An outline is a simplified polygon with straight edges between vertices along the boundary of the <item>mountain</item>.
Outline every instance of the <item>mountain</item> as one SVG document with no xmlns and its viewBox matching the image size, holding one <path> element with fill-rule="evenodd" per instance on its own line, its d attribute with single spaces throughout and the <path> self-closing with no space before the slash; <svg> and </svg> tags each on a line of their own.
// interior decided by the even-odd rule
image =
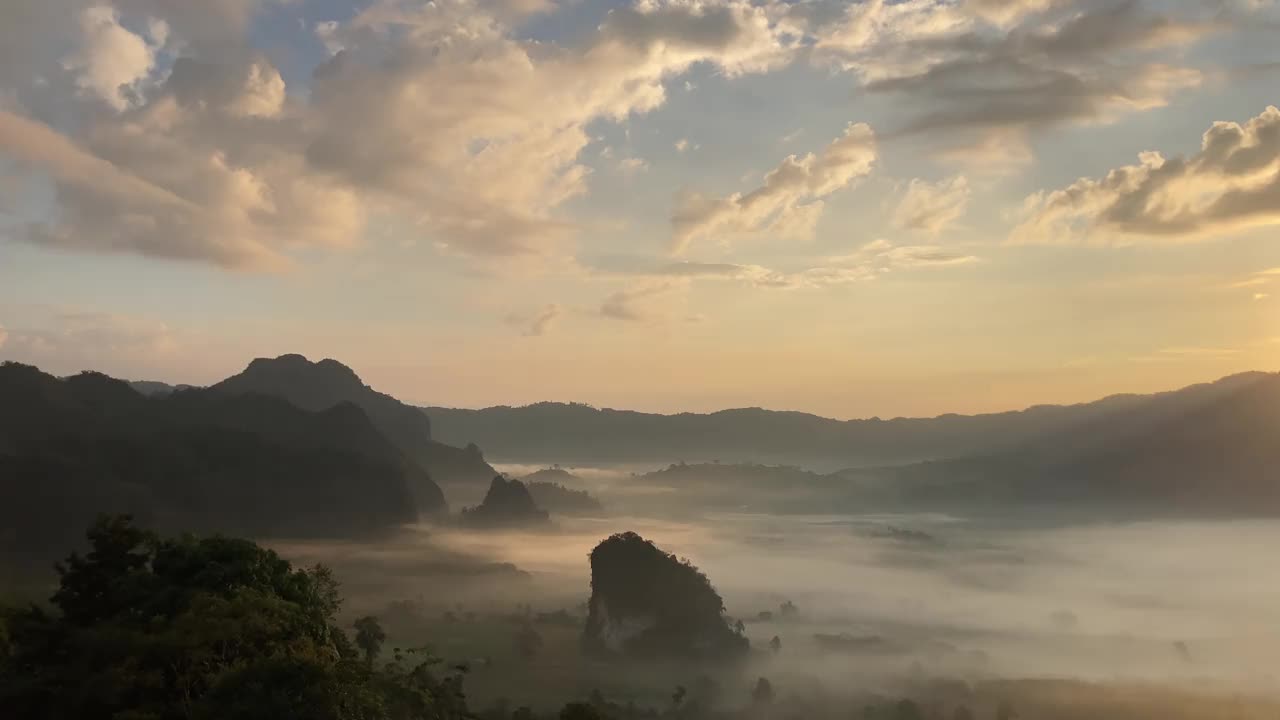
<svg viewBox="0 0 1280 720">
<path fill-rule="evenodd" d="M 951 414 L 930 418 L 835 420 L 804 413 L 746 408 L 703 414 L 687 413 L 665 415 L 597 408 L 579 404 L 542 403 L 521 407 L 494 407 L 478 410 L 425 407 L 440 441 L 457 444 L 475 441 L 486 448 L 490 456 L 504 462 L 596 464 L 730 461 L 802 465 L 816 470 L 894 465 L 1002 452 L 1040 441 L 1061 442 L 1064 433 L 1073 433 L 1083 445 L 1116 432 L 1127 433 L 1194 408 L 1268 376 L 1264 373 L 1243 373 L 1211 383 L 1153 395 L 1118 395 L 1079 405 L 1035 406 L 1024 410 L 967 416 Z"/>
<path fill-rule="evenodd" d="M 0 364 L 0 515 L 0 552 L 38 556 L 43 548 L 64 547 L 98 512 L 130 512 L 156 526 L 268 536 L 343 536 L 380 531 L 417 518 L 417 505 L 433 512 L 445 511 L 442 495 L 427 476 L 376 429 L 361 409 L 347 402 L 319 412 L 305 411 L 280 398 L 192 389 L 145 397 L 124 382 L 94 372 L 61 379 L 24 364 Z"/>
<path fill-rule="evenodd" d="M 1280 515 L 1280 374 L 1253 374 L 1244 379 L 1218 384 L 1193 396 L 1177 396 L 1159 407 L 1143 406 L 1109 418 L 1107 423 L 1074 427 L 1010 451 L 883 470 L 894 495 L 910 504 L 1002 506 L 1012 504 L 1064 507 L 1083 505 L 1105 506 L 1116 511 L 1163 512 L 1198 515 Z"/>
<path fill-rule="evenodd" d="M 213 390 L 237 394 L 256 393 L 280 397 L 301 408 L 314 411 L 324 410 L 345 402 L 359 406 L 382 433 L 411 459 L 425 469 L 438 484 L 487 483 L 497 472 L 485 462 L 478 447 L 472 443 L 462 443 L 463 447 L 455 447 L 433 440 L 431 421 L 421 410 L 365 385 L 352 369 L 330 358 L 313 363 L 302 355 L 288 354 L 273 359 L 259 358 L 252 361 L 244 371 L 212 386 Z"/>
<path fill-rule="evenodd" d="M 461 519 L 464 524 L 477 527 L 508 527 L 546 524 L 549 519 L 548 513 L 539 507 L 524 484 L 518 480 L 513 479 L 509 480 L 497 474 L 492 480 L 490 487 L 481 504 L 475 507 L 463 509 Z"/>
<path fill-rule="evenodd" d="M 586 490 L 575 490 L 558 483 L 546 482 L 530 482 L 526 481 L 527 489 L 538 506 L 554 514 L 596 516 L 604 514 L 604 506 Z"/>
<path fill-rule="evenodd" d="M 692 565 L 661 549 L 634 532 L 624 532 L 602 540 L 590 553 L 591 595 L 588 604 L 588 617 L 583 636 L 584 645 L 589 651 L 651 657 L 672 656 L 716 657 L 746 653 L 749 646 L 747 639 L 730 627 L 725 617 L 722 599 L 704 574 Z"/>
<path fill-rule="evenodd" d="M 131 388 L 144 395 L 164 395 L 169 394 L 178 390 L 191 389 L 195 386 L 183 384 L 175 385 L 171 385 L 167 383 L 155 381 L 128 381 Z"/>
<path fill-rule="evenodd" d="M 1032 509 L 1069 513 L 1086 509 L 1092 517 L 1179 516 L 1280 516 L 1280 375 L 1255 373 L 1135 403 L 1113 406 L 1108 412 L 997 452 L 903 465 L 848 469 L 824 474 L 788 466 L 741 463 L 676 464 L 631 478 L 632 506 L 652 497 L 660 508 L 676 492 L 685 510 L 732 509 L 766 512 L 934 511 L 963 513 Z"/>
</svg>

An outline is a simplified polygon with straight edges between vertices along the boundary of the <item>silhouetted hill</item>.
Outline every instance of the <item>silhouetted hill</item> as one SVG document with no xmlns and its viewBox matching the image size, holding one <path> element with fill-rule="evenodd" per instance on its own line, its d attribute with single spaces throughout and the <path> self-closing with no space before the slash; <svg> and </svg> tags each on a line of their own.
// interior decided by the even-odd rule
<svg viewBox="0 0 1280 720">
<path fill-rule="evenodd" d="M 908 503 L 999 506 L 1012 503 L 1062 507 L 1084 504 L 1132 511 L 1189 514 L 1280 515 L 1280 375 L 1254 374 L 1202 388 L 1194 399 L 1182 395 L 1158 407 L 1144 406 L 1111 418 L 1105 426 L 1079 426 L 1015 450 L 983 456 L 928 463 L 881 471 L 892 480 L 893 494 Z"/>
<path fill-rule="evenodd" d="M 1041 405 L 1018 411 L 967 416 L 951 414 L 930 418 L 835 420 L 804 413 L 745 408 L 705 414 L 663 415 L 592 407 L 578 404 L 542 403 L 521 407 L 494 407 L 478 410 L 427 407 L 439 440 L 456 444 L 475 441 L 486 448 L 491 457 L 508 462 L 604 463 L 707 462 L 717 460 L 801 465 L 811 468 L 871 467 L 995 453 L 1024 446 L 1042 439 L 1057 443 L 1066 431 L 1083 432 L 1075 442 L 1084 443 L 1091 432 L 1099 437 L 1140 427 L 1194 407 L 1258 380 L 1264 373 L 1244 373 L 1211 383 L 1153 395 L 1117 395 L 1090 403 L 1063 406 Z"/>
<path fill-rule="evenodd" d="M 582 484 L 582 478 L 568 471 L 558 467 L 540 469 L 521 478 L 524 483 L 528 484 L 536 482 L 557 484 L 569 486 L 578 486 Z"/>
<path fill-rule="evenodd" d="M 589 651 L 619 653 L 636 656 L 720 656 L 740 654 L 748 649 L 747 639 L 731 628 L 725 618 L 722 599 L 704 574 L 691 564 L 663 551 L 633 531 L 610 536 L 595 547 L 590 555 L 592 593 L 588 605 L 589 613 L 583 636 L 584 645 Z"/>
<path fill-rule="evenodd" d="M 144 395 L 165 395 L 178 390 L 193 389 L 195 386 L 185 384 L 173 385 L 166 383 L 155 381 L 128 381 L 129 387 Z"/>
<path fill-rule="evenodd" d="M 461 519 L 465 524 L 480 527 L 492 527 L 534 525 L 546 524 L 549 520 L 548 513 L 539 507 L 524 484 L 514 479 L 509 480 L 497 474 L 492 480 L 490 487 L 481 504 L 475 507 L 463 509 Z"/>
<path fill-rule="evenodd" d="M 355 404 L 364 410 L 377 428 L 392 442 L 423 468 L 439 483 L 487 483 L 496 471 L 486 463 L 478 447 L 470 443 L 460 443 L 465 447 L 455 447 L 433 440 L 430 420 L 421 410 L 370 388 L 347 366 L 330 359 L 313 362 L 300 355 L 290 354 L 271 359 L 259 358 L 252 361 L 244 371 L 211 387 L 215 390 L 240 394 L 257 393 L 281 397 L 302 408 L 315 411 L 327 409 L 344 402 Z"/>
<path fill-rule="evenodd" d="M 526 480 L 526 485 L 530 494 L 538 506 L 554 514 L 599 516 L 604 513 L 604 506 L 586 490 L 575 490 L 558 483 L 544 482 L 530 482 Z"/>
<path fill-rule="evenodd" d="M 436 512 L 445 510 L 441 494 L 427 476 L 376 430 L 362 410 L 347 402 L 321 412 L 308 412 L 278 398 L 190 389 L 148 398 L 125 383 L 93 372 L 61 380 L 24 364 L 0 364 L 0 527 L 0 545 L 5 550 L 26 552 L 35 560 L 43 548 L 64 547 L 96 513 L 128 511 L 161 526 L 267 535 L 333 536 L 372 532 L 416 519 L 415 503 Z"/>
</svg>

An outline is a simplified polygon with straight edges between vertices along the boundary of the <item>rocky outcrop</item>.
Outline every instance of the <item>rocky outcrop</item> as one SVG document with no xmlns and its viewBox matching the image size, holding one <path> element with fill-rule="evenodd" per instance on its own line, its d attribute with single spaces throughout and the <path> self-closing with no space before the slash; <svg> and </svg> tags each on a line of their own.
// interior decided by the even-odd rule
<svg viewBox="0 0 1280 720">
<path fill-rule="evenodd" d="M 518 480 L 509 480 L 499 475 L 493 478 L 489 489 L 481 504 L 473 508 L 467 508 L 462 511 L 461 519 L 464 524 L 476 527 L 506 527 L 544 525 L 550 521 L 547 512 L 538 507 L 525 485 Z"/>
<path fill-rule="evenodd" d="M 690 563 L 660 549 L 633 531 L 612 536 L 601 542 L 590 554 L 592 592 L 583 640 L 585 648 L 590 652 L 644 657 L 682 656 L 705 657 L 723 657 L 744 653 L 748 648 L 748 640 L 730 627 L 725 617 L 722 600 L 705 575 Z"/>
</svg>

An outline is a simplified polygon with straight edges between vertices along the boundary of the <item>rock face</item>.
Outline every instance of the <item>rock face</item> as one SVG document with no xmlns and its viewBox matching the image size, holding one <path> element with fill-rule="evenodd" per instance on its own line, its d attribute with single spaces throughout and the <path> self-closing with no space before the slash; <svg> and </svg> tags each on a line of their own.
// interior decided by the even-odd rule
<svg viewBox="0 0 1280 720">
<path fill-rule="evenodd" d="M 549 523 L 548 513 L 538 507 L 525 485 L 518 480 L 508 480 L 499 475 L 494 477 L 485 498 L 478 507 L 463 509 L 462 520 L 464 524 L 480 527 L 506 527 L 536 525 Z"/>
<path fill-rule="evenodd" d="M 590 554 L 592 592 L 583 640 L 587 651 L 643 657 L 670 657 L 674 656 L 721 657 L 744 653 L 749 648 L 747 639 L 733 630 L 725 619 L 722 600 L 705 575 L 689 563 L 663 551 L 633 531 L 605 538 Z"/>
</svg>

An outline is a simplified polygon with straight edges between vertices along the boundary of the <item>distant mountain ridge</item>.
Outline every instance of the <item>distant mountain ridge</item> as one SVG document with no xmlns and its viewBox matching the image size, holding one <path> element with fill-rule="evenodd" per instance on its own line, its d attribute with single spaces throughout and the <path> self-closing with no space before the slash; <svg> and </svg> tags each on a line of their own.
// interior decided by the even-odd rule
<svg viewBox="0 0 1280 720">
<path fill-rule="evenodd" d="M 391 396 L 377 391 L 366 385 L 352 369 L 335 360 L 327 359 L 314 362 L 299 354 L 286 354 L 273 359 L 256 358 L 240 373 L 211 386 L 211 390 L 238 394 L 255 393 L 281 397 L 302 408 L 315 411 L 327 409 L 343 403 L 351 403 L 362 408 L 376 427 L 408 457 L 419 464 L 438 484 L 461 483 L 483 485 L 498 473 L 485 461 L 477 445 L 464 442 L 460 448 L 433 440 L 430 420 L 420 409 L 403 403 Z"/>
<path fill-rule="evenodd" d="M 1081 426 L 1010 451 L 897 468 L 886 472 L 899 497 L 911 504 L 983 505 L 1026 504 L 1064 506 L 1102 501 L 1117 511 L 1163 509 L 1193 515 L 1280 516 L 1280 374 L 1253 374 L 1242 380 L 1216 385 L 1217 392 L 1177 397 L 1161 407 L 1138 407 L 1101 426 Z"/>
<path fill-rule="evenodd" d="M 1280 375 L 1256 374 L 1212 386 L 1198 386 L 1189 393 L 1164 396 L 1162 402 L 1133 404 L 1007 449 L 984 454 L 901 465 L 850 469 L 824 474 L 789 466 L 721 463 L 677 464 L 635 477 L 636 486 L 675 489 L 685 505 L 766 512 L 828 513 L 833 512 L 995 512 L 1009 518 L 1009 512 L 1027 509 L 1070 513 L 1087 510 L 1089 517 L 1280 517 Z"/>
<path fill-rule="evenodd" d="M 1214 400 L 1274 374 L 1253 372 L 1225 377 L 1217 381 L 1150 395 L 1114 395 L 1092 402 L 1073 405 L 1036 405 L 1024 410 L 966 416 L 950 414 L 929 418 L 834 420 L 805 413 L 754 408 L 726 410 L 707 414 L 686 413 L 665 415 L 560 403 L 539 403 L 522 407 L 499 406 L 477 410 L 425 407 L 439 440 L 455 444 L 474 442 L 484 446 L 491 457 L 502 462 L 581 464 L 699 462 L 724 461 L 794 464 L 816 469 L 884 466 L 997 453 L 1040 441 L 1055 442 L 1060 433 L 1075 432 L 1076 442 L 1091 442 L 1089 428 L 1119 422 L 1140 426 Z"/>
</svg>

